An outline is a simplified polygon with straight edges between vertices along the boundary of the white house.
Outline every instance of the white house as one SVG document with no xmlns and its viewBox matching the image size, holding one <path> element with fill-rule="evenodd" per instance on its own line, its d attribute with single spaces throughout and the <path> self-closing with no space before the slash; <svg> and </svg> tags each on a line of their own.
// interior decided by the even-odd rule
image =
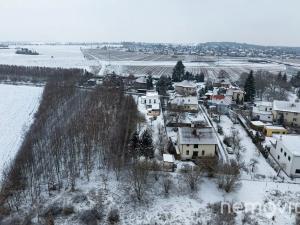
<svg viewBox="0 0 300 225">
<path fill-rule="evenodd" d="M 197 95 L 197 85 L 194 83 L 190 81 L 185 80 L 179 83 L 174 84 L 175 90 L 178 94 L 186 96 L 193 95 Z"/>
<path fill-rule="evenodd" d="M 252 112 L 252 119 L 254 119 L 265 122 L 272 122 L 273 120 L 273 116 L 272 112 L 273 108 L 273 103 L 271 102 L 255 102 Z"/>
<path fill-rule="evenodd" d="M 198 111 L 198 100 L 196 96 L 175 96 L 170 100 L 170 104 L 171 110 L 189 111 L 193 112 L 194 111 Z"/>
<path fill-rule="evenodd" d="M 270 153 L 273 157 L 280 165 L 282 169 L 286 172 L 288 176 L 295 177 L 300 177 L 300 136 L 298 135 L 274 135 L 274 141 L 270 141 L 271 143 L 271 148 Z"/>
<path fill-rule="evenodd" d="M 273 102 L 273 119 L 278 122 L 281 120 L 285 125 L 296 126 L 300 126 L 300 102 L 278 101 L 277 100 Z"/>
<path fill-rule="evenodd" d="M 145 105 L 148 112 L 148 115 L 157 116 L 160 114 L 160 100 L 158 92 L 154 91 L 147 91 L 145 96 L 142 96 L 141 99 L 141 103 Z"/>
<path fill-rule="evenodd" d="M 218 145 L 217 138 L 215 133 L 211 127 L 205 128 L 197 128 L 182 127 L 178 129 L 178 136 L 176 150 L 177 148 L 177 154 L 179 154 L 183 160 L 190 159 L 194 159 L 204 157 L 214 157 L 217 155 Z"/>
</svg>

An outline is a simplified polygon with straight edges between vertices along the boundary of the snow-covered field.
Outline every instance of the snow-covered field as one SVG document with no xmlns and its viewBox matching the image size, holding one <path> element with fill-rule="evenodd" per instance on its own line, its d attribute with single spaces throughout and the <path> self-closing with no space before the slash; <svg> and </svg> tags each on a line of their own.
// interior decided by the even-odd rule
<svg viewBox="0 0 300 225">
<path fill-rule="evenodd" d="M 99 66 L 99 62 L 92 60 L 86 60 L 83 55 L 81 51 L 80 46 L 56 45 L 32 45 L 28 46 L 10 46 L 10 49 L 0 49 L 0 64 L 16 65 L 29 66 L 56 67 L 69 68 L 80 68 L 87 69 L 91 66 Z M 14 49 L 18 47 L 27 48 L 37 51 L 41 55 L 19 55 L 15 54 L 16 49 Z"/>
<path fill-rule="evenodd" d="M 22 143 L 23 137 L 26 132 L 33 121 L 34 113 L 38 110 L 39 102 L 44 88 L 28 86 L 22 86 L 6 85 L 0 84 L 0 150 L 0 178 L 2 173 L 5 166 L 13 159 L 19 148 Z"/>
</svg>

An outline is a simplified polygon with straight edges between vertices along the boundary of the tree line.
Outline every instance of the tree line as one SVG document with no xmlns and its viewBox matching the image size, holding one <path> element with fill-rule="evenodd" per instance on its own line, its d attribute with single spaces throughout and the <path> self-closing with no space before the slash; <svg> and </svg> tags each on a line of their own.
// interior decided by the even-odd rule
<svg viewBox="0 0 300 225">
<path fill-rule="evenodd" d="M 77 75 L 92 75 L 82 69 L 71 68 L 69 69 L 60 68 L 56 68 L 29 66 L 4 65 L 0 65 L 0 81 L 10 81 L 15 82 L 22 81 L 36 83 L 41 82 L 45 82 L 49 79 L 51 78 L 55 78 L 64 79 L 64 77 L 68 77 L 68 76 L 76 74 Z"/>
<path fill-rule="evenodd" d="M 39 109 L 35 116 L 34 122 L 25 136 L 23 143 L 11 165 L 4 172 L 0 195 L 0 212 L 4 209 L 17 212 L 24 203 L 36 204 L 40 201 L 45 190 L 49 193 L 56 191 L 68 189 L 74 191 L 76 187 L 76 180 L 84 176 L 88 182 L 92 171 L 105 168 L 114 171 L 117 177 L 130 161 L 129 140 L 136 129 L 137 121 L 139 117 L 136 103 L 132 97 L 124 95 L 122 88 L 112 82 L 106 82 L 106 86 L 101 86 L 92 91 L 81 90 L 75 87 L 81 76 L 70 75 L 61 77 L 56 75 L 48 81 L 45 87 Z"/>
</svg>

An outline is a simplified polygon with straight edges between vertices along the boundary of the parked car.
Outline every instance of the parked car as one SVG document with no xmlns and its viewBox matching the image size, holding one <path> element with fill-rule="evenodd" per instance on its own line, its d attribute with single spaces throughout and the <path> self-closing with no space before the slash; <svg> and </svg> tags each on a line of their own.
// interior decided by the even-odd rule
<svg viewBox="0 0 300 225">
<path fill-rule="evenodd" d="M 234 152 L 232 148 L 230 147 L 226 147 L 226 152 L 227 150 L 228 154 L 233 154 Z"/>
</svg>

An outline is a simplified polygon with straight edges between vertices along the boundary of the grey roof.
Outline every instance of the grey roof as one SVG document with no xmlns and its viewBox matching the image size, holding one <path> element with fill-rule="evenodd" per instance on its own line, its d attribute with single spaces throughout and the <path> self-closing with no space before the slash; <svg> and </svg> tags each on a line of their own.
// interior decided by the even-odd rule
<svg viewBox="0 0 300 225">
<path fill-rule="evenodd" d="M 275 100 L 273 103 L 273 110 L 277 111 L 290 112 L 300 113 L 300 103 L 298 102 L 279 101 Z"/>
<path fill-rule="evenodd" d="M 179 144 L 194 144 L 213 145 L 217 145 L 218 144 L 215 132 L 214 133 L 213 128 L 198 128 L 198 129 L 186 127 L 180 127 L 178 133 L 179 131 Z"/>
</svg>

